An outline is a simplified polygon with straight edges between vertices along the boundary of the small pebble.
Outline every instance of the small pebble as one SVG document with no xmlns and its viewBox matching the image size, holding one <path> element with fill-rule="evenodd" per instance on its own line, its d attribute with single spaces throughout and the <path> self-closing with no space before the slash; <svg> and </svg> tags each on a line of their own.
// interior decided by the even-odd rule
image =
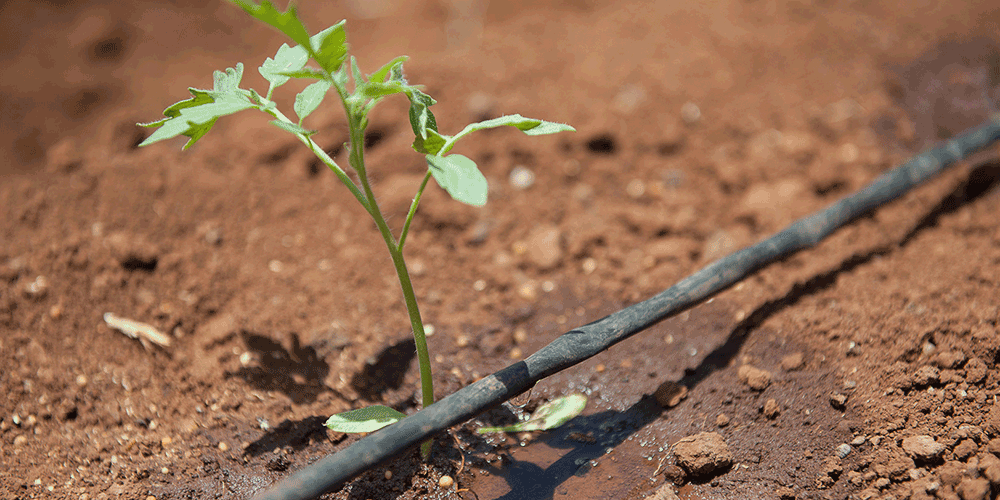
<svg viewBox="0 0 1000 500">
<path fill-rule="evenodd" d="M 836 447 L 835 453 L 837 457 L 842 459 L 843 458 L 850 454 L 852 450 L 851 446 L 845 443 L 843 443 Z"/>
<path fill-rule="evenodd" d="M 667 381 L 660 385 L 654 393 L 654 397 L 662 407 L 669 408 L 676 406 L 687 396 L 688 390 L 686 386 L 672 381 Z"/>
<path fill-rule="evenodd" d="M 440 478 L 439 483 L 440 488 L 450 488 L 454 485 L 454 481 L 452 477 L 447 475 L 445 475 Z"/>
<path fill-rule="evenodd" d="M 846 395 L 838 393 L 831 393 L 829 399 L 831 406 L 837 409 L 844 409 L 848 398 Z"/>
<path fill-rule="evenodd" d="M 391 471 L 390 470 L 386 470 L 384 473 L 384 476 L 386 480 L 388 480 L 392 479 L 393 475 Z"/>
<path fill-rule="evenodd" d="M 229 447 L 227 443 L 223 441 L 220 441 L 218 445 L 218 449 L 223 452 L 228 451 Z"/>
<path fill-rule="evenodd" d="M 14 447 L 20 446 L 26 444 L 28 440 L 26 436 L 22 435 L 19 435 L 14 438 L 13 443 Z"/>
<path fill-rule="evenodd" d="M 699 121 L 702 115 L 699 107 L 694 102 L 688 102 L 681 106 L 681 117 L 683 121 L 689 125 L 694 125 Z"/>
<path fill-rule="evenodd" d="M 634 179 L 628 183 L 626 187 L 626 192 L 629 197 L 634 199 L 638 199 L 642 197 L 645 193 L 646 189 L 645 184 L 642 180 L 638 179 Z"/>
<path fill-rule="evenodd" d="M 47 279 L 43 276 L 37 276 L 35 280 L 25 286 L 24 292 L 27 297 L 34 299 L 39 299 L 44 298 L 47 294 L 49 286 Z"/>
<path fill-rule="evenodd" d="M 537 283 L 532 280 L 528 280 L 517 287 L 517 292 L 520 297 L 526 300 L 533 300 L 537 299 Z"/>
<path fill-rule="evenodd" d="M 528 337 L 527 331 L 525 327 L 517 327 L 513 333 L 513 339 L 516 344 L 522 344 L 526 342 Z"/>
<path fill-rule="evenodd" d="M 535 174 L 526 167 L 518 165 L 513 168 L 509 175 L 509 183 L 516 189 L 522 190 L 527 188 L 534 184 L 535 180 Z"/>
<path fill-rule="evenodd" d="M 850 444 L 853 446 L 859 446 L 863 444 L 866 440 L 864 436 L 857 436 L 852 440 Z"/>
<path fill-rule="evenodd" d="M 796 352 L 785 356 L 782 358 L 781 363 L 782 368 L 786 371 L 793 371 L 798 369 L 802 367 L 803 363 L 803 354 L 800 352 Z"/>
<path fill-rule="evenodd" d="M 780 407 L 777 403 L 775 399 L 769 398 L 765 403 L 763 407 L 763 412 L 765 416 L 769 419 L 774 419 L 780 415 Z"/>
<path fill-rule="evenodd" d="M 716 419 L 716 425 L 719 427 L 724 427 L 728 426 L 730 422 L 730 418 L 725 414 L 719 414 Z"/>
</svg>

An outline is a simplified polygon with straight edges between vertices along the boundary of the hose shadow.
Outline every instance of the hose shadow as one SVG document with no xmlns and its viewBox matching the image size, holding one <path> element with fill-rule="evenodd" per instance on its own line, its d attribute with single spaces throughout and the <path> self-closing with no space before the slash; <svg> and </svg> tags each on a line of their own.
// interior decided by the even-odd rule
<svg viewBox="0 0 1000 500">
<path fill-rule="evenodd" d="M 688 371 L 680 382 L 689 388 L 693 388 L 712 373 L 729 365 L 743 346 L 750 332 L 756 329 L 768 319 L 783 310 L 795 305 L 805 298 L 816 294 L 834 286 L 839 277 L 869 263 L 877 257 L 885 256 L 906 245 L 922 232 L 937 225 L 941 217 L 954 212 L 995 190 L 1000 183 L 1000 162 L 993 160 L 980 165 L 973 169 L 967 178 L 924 215 L 904 237 L 896 244 L 887 243 L 853 255 L 840 263 L 837 267 L 812 277 L 803 283 L 796 283 L 784 296 L 766 302 L 757 308 L 732 329 L 725 342 L 709 353 L 696 368 Z"/>
<path fill-rule="evenodd" d="M 499 500 L 516 500 L 542 498 L 553 498 L 560 484 L 575 475 L 585 473 L 589 462 L 603 456 L 607 448 L 614 448 L 626 440 L 632 434 L 658 418 L 665 412 L 650 395 L 644 395 L 637 403 L 623 411 L 606 411 L 573 419 L 566 427 L 550 431 L 537 441 L 553 448 L 568 451 L 545 468 L 525 460 L 509 460 L 502 469 L 489 465 L 485 469 L 504 478 L 511 490 Z M 728 366 L 737 356 L 750 334 L 771 317 L 811 296 L 833 287 L 839 278 L 880 257 L 892 254 L 898 248 L 904 246 L 925 230 L 934 227 L 943 216 L 956 211 L 995 190 L 1000 182 L 1000 162 L 991 161 L 974 168 L 965 180 L 924 215 L 897 244 L 886 243 L 849 257 L 833 268 L 794 285 L 786 294 L 761 305 L 731 329 L 723 342 L 706 355 L 696 367 L 688 370 L 679 382 L 691 390 L 713 373 Z M 569 434 L 582 430 L 598 430 L 594 443 L 573 441 Z"/>
<path fill-rule="evenodd" d="M 585 416 L 578 416 L 560 428 L 547 431 L 532 444 L 542 444 L 550 449 L 548 453 L 561 456 L 546 467 L 524 460 L 517 460 L 507 455 L 501 468 L 489 464 L 482 469 L 501 477 L 506 481 L 510 491 L 496 500 L 528 500 L 553 498 L 559 486 L 571 477 L 585 474 L 589 471 L 591 462 L 604 456 L 607 449 L 616 447 L 629 438 L 632 434 L 660 417 L 665 410 L 650 395 L 645 395 L 632 406 L 622 411 L 608 410 Z M 545 460 L 544 452 L 534 451 L 532 456 Z"/>
<path fill-rule="evenodd" d="M 918 223 L 902 240 L 899 245 L 901 247 L 906 246 L 917 235 L 925 229 L 936 226 L 943 215 L 952 214 L 962 207 L 979 199 L 990 193 L 995 191 L 1000 183 L 1000 160 L 993 159 L 975 167 L 969 174 L 968 177 L 947 196 L 933 209 L 921 219 Z"/>
</svg>

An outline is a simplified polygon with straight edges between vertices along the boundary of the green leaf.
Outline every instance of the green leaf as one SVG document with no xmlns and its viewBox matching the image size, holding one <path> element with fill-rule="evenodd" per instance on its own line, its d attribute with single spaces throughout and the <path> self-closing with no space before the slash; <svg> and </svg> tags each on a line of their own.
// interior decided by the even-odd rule
<svg viewBox="0 0 1000 500">
<path fill-rule="evenodd" d="M 432 129 L 427 129 L 427 139 L 416 136 L 412 144 L 412 148 L 416 151 L 420 153 L 436 155 L 440 152 L 450 137 L 441 135 L 436 131 Z"/>
<path fill-rule="evenodd" d="M 302 134 L 308 136 L 318 132 L 314 130 L 308 130 L 296 124 L 279 120 L 272 120 L 270 123 L 286 131 L 290 132 L 294 134 Z"/>
<path fill-rule="evenodd" d="M 361 87 L 366 82 L 354 56 L 350 56 L 350 65 L 352 73 L 354 80 L 355 88 Z"/>
<path fill-rule="evenodd" d="M 474 206 L 482 206 L 487 202 L 488 187 L 487 180 L 479 170 L 474 161 L 464 156 L 456 154 L 447 156 L 437 156 L 429 154 L 425 156 L 431 172 L 437 183 L 449 193 L 453 199 Z"/>
<path fill-rule="evenodd" d="M 328 28 L 313 36 L 310 40 L 311 45 L 314 51 L 311 55 L 322 68 L 331 74 L 337 71 L 341 66 L 347 56 L 348 46 L 346 42 L 346 33 L 345 26 L 346 20 L 343 20 L 338 23 Z"/>
<path fill-rule="evenodd" d="M 355 89 L 355 94 L 368 99 L 378 99 L 392 94 L 403 93 L 407 91 L 407 87 L 397 82 L 384 83 L 368 82 L 362 84 Z"/>
<path fill-rule="evenodd" d="M 190 147 L 211 129 L 217 118 L 255 107 L 247 96 L 247 92 L 238 88 L 242 78 L 243 68 L 242 63 L 238 63 L 235 68 L 227 68 L 226 72 L 214 71 L 214 90 L 203 90 L 191 88 L 188 90 L 194 97 L 185 101 L 178 102 L 164 110 L 165 119 L 141 125 L 149 127 L 160 127 L 139 145 L 144 146 L 181 135 L 190 137 L 183 149 Z"/>
<path fill-rule="evenodd" d="M 406 89 L 406 93 L 411 103 L 409 111 L 409 115 L 411 126 L 416 137 L 423 139 L 428 138 L 427 131 L 429 129 L 437 131 L 437 125 L 433 114 L 428 108 L 437 102 L 435 100 L 415 87 L 409 86 Z"/>
<path fill-rule="evenodd" d="M 278 50 L 274 58 L 267 58 L 258 70 L 263 77 L 271 83 L 268 92 L 269 97 L 274 89 L 288 81 L 290 77 L 287 73 L 302 70 L 308 60 L 308 54 L 306 50 L 300 46 L 290 47 L 284 43 Z"/>
<path fill-rule="evenodd" d="M 332 85 L 329 81 L 322 80 L 306 87 L 303 91 L 296 95 L 294 106 L 294 111 L 299 118 L 300 122 L 317 109 Z"/>
<path fill-rule="evenodd" d="M 520 432 L 540 430 L 549 430 L 560 426 L 580 414 L 586 406 L 587 397 L 579 393 L 574 393 L 554 400 L 540 406 L 528 420 L 508 426 L 498 427 L 481 427 L 477 432 L 481 434 L 493 432 Z"/>
<path fill-rule="evenodd" d="M 376 405 L 333 415 L 326 421 L 325 426 L 332 430 L 347 433 L 372 432 L 392 424 L 406 417 L 406 415 L 394 409 L 380 405 Z"/>
<path fill-rule="evenodd" d="M 524 117 L 518 114 L 514 114 L 467 125 L 455 138 L 459 138 L 472 132 L 480 130 L 505 126 L 514 126 L 523 132 L 528 135 L 540 135 L 551 134 L 566 131 L 575 131 L 575 129 L 569 125 Z"/>
<path fill-rule="evenodd" d="M 309 78 L 323 80 L 327 79 L 326 75 L 320 70 L 314 68 L 306 67 L 302 69 L 291 71 L 284 71 L 277 74 L 293 78 Z"/>
<path fill-rule="evenodd" d="M 398 79 L 389 78 L 398 68 L 400 70 L 399 74 L 401 75 L 401 68 L 403 63 L 408 60 L 408 56 L 398 56 L 374 73 L 369 76 L 369 81 L 376 83 L 385 83 L 388 77 L 389 81 L 401 81 L 401 78 Z"/>
<path fill-rule="evenodd" d="M 252 1 L 244 0 L 229 0 L 240 7 L 252 16 L 276 28 L 300 45 L 309 45 L 309 37 L 308 32 L 297 16 L 295 6 L 290 4 L 285 12 L 279 11 L 269 0 L 263 0 L 259 5 Z"/>
</svg>

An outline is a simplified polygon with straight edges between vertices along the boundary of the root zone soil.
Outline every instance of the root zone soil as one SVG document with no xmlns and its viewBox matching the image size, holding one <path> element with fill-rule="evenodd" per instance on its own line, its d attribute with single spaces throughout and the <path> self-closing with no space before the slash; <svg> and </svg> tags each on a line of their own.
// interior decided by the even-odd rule
<svg viewBox="0 0 1000 500">
<path fill-rule="evenodd" d="M 254 117 L 224 120 L 190 152 L 179 152 L 180 143 L 139 150 L 135 122 L 151 120 L 193 86 L 207 86 L 211 72 L 241 61 L 254 68 L 283 41 L 226 4 L 63 2 L 6 2 L 0 9 L 3 22 L 0 215 L 0 451 L 0 496 L 7 498 L 244 498 L 357 439 L 321 427 L 327 415 L 375 402 L 414 412 L 418 377 L 399 291 L 375 230 L 342 189 L 298 144 Z M 407 246 L 419 300 L 435 334 L 429 338 L 439 397 L 530 353 L 566 330 L 659 291 L 719 256 L 746 245 L 854 190 L 925 146 L 984 120 L 998 95 L 997 11 L 979 3 L 716 3 L 699 7 L 641 2 L 519 2 L 302 5 L 315 30 L 345 17 L 353 50 L 368 70 L 405 51 L 410 81 L 426 84 L 442 127 L 514 111 L 573 124 L 579 133 L 528 142 L 513 130 L 470 138 L 461 151 L 481 164 L 491 184 L 491 201 L 482 210 L 459 206 L 434 186 L 426 193 Z M 425 465 L 412 453 L 361 477 L 332 498 L 850 498 L 994 498 L 1000 487 L 1000 406 L 996 405 L 1000 269 L 996 154 L 987 152 L 811 249 L 769 268 L 714 299 L 540 384 L 526 397 L 481 416 L 481 422 L 504 422 L 556 395 L 582 390 L 591 396 L 585 415 L 551 433 L 479 438 L 474 421 L 436 440 L 435 459 Z M 386 105 L 372 121 L 370 159 L 381 204 L 399 225 L 424 166 L 409 149 L 404 105 Z M 696 477 L 678 466 L 672 444 L 705 431 L 719 434 L 733 457 L 729 467 Z M 147 348 L 104 325 L 105 312 L 152 324 L 172 336 L 169 348 Z M 347 128 L 331 113 L 314 124 L 331 154 L 340 154 Z M 684 385 L 687 396 L 664 408 L 653 395 L 669 382 Z"/>
</svg>

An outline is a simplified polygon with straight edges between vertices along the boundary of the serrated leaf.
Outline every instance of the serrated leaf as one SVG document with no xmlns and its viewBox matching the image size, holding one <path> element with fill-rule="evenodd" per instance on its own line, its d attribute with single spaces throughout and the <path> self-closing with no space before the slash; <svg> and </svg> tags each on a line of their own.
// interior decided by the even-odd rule
<svg viewBox="0 0 1000 500">
<path fill-rule="evenodd" d="M 306 87 L 303 91 L 296 95 L 294 106 L 294 111 L 299 118 L 300 122 L 305 119 L 308 115 L 315 111 L 323 100 L 332 83 L 328 81 L 322 80 Z"/>
<path fill-rule="evenodd" d="M 455 154 L 447 156 L 439 156 L 427 154 L 425 157 L 433 176 L 438 184 L 443 188 L 456 200 L 474 206 L 482 206 L 487 202 L 488 186 L 487 181 L 473 160 L 461 155 Z"/>
<path fill-rule="evenodd" d="M 375 72 L 369 75 L 369 81 L 376 83 L 384 83 L 387 81 L 398 81 L 402 82 L 401 73 L 402 64 L 408 59 L 408 56 L 399 56 L 394 59 Z M 389 78 L 398 71 L 399 78 Z"/>
<path fill-rule="evenodd" d="M 406 93 L 411 103 L 409 111 L 409 115 L 411 126 L 416 137 L 423 139 L 427 139 L 427 129 L 437 130 L 437 125 L 433 114 L 428 108 L 437 102 L 435 100 L 415 87 L 407 86 Z"/>
<path fill-rule="evenodd" d="M 579 393 L 574 393 L 551 401 L 540 406 L 528 420 L 507 426 L 499 427 L 481 427 L 477 432 L 481 434 L 493 432 L 521 432 L 541 430 L 548 430 L 559 427 L 578 415 L 583 411 L 587 402 L 587 397 Z"/>
<path fill-rule="evenodd" d="M 348 46 L 346 42 L 346 33 L 345 26 L 346 20 L 343 20 L 338 23 L 322 31 L 311 37 L 310 42 L 314 52 L 312 56 L 321 67 L 327 72 L 331 74 L 335 72 L 340 68 L 347 56 Z"/>
<path fill-rule="evenodd" d="M 268 92 L 268 96 L 272 93 L 274 89 L 288 81 L 290 77 L 287 73 L 302 70 L 308 60 L 308 54 L 306 50 L 300 46 L 290 47 L 284 43 L 278 50 L 274 58 L 267 58 L 263 64 L 258 68 L 259 73 L 271 83 Z"/>
<path fill-rule="evenodd" d="M 283 121 L 279 120 L 272 120 L 270 123 L 286 131 L 296 134 L 302 134 L 308 136 L 316 133 L 317 131 L 313 130 L 309 130 L 302 127 L 296 124 Z"/>
<path fill-rule="evenodd" d="M 235 68 L 229 68 L 225 71 L 214 71 L 214 86 L 213 90 L 188 89 L 193 97 L 185 101 L 178 102 L 164 110 L 166 119 L 143 125 L 147 126 L 159 126 L 157 130 L 139 145 L 144 146 L 181 135 L 188 136 L 189 140 L 183 148 L 186 149 L 191 146 L 211 129 L 217 118 L 255 107 L 247 96 L 239 87 L 243 72 L 243 65 L 239 62 Z"/>
<path fill-rule="evenodd" d="M 447 142 L 448 137 L 441 135 L 436 130 L 428 129 L 426 139 L 416 136 L 412 144 L 412 148 L 419 153 L 437 155 Z"/>
<path fill-rule="evenodd" d="M 401 420 L 406 415 L 396 410 L 382 405 L 376 405 L 333 415 L 328 419 L 324 425 L 332 430 L 347 433 L 373 432 Z"/>
<path fill-rule="evenodd" d="M 243 9 L 252 16 L 276 28 L 300 45 L 308 45 L 310 37 L 305 27 L 297 16 L 295 6 L 290 4 L 285 12 L 279 11 L 269 0 L 263 0 L 259 5 L 252 1 L 242 0 L 229 0 Z"/>
</svg>

